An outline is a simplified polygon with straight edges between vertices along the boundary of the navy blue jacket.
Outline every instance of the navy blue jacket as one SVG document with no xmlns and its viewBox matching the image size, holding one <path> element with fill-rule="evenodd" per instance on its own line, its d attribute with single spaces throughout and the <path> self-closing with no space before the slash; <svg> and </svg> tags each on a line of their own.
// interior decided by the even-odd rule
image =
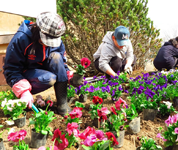
<svg viewBox="0 0 178 150">
<path fill-rule="evenodd" d="M 165 42 L 163 46 L 162 46 L 158 52 L 158 53 L 155 59 L 154 60 L 154 64 L 157 69 L 160 70 L 163 68 L 170 69 L 172 69 L 175 64 L 175 59 L 174 57 L 178 58 L 178 49 L 173 46 L 172 43 L 168 42 Z"/>
<path fill-rule="evenodd" d="M 7 84 L 12 87 L 13 85 L 19 81 L 24 78 L 22 74 L 25 70 L 30 69 L 44 69 L 44 64 L 46 59 L 47 60 L 50 54 L 50 53 L 55 51 L 60 52 L 60 53 L 63 58 L 66 71 L 70 69 L 68 67 L 65 63 L 66 61 L 66 57 L 64 56 L 65 52 L 65 48 L 63 43 L 58 47 L 46 47 L 40 44 L 37 46 L 37 50 L 33 50 L 32 47 L 33 46 L 31 36 L 32 38 L 32 34 L 30 28 L 30 22 L 26 20 L 21 24 L 16 34 L 14 35 L 7 48 L 6 52 L 5 63 L 3 67 L 4 71 L 4 75 L 6 79 Z"/>
</svg>

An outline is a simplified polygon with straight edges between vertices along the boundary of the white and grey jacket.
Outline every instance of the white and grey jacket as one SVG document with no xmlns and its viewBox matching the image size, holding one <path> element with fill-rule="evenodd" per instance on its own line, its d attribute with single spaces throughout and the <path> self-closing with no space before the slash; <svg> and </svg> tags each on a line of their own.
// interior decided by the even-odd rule
<svg viewBox="0 0 178 150">
<path fill-rule="evenodd" d="M 98 57 L 99 59 L 99 68 L 104 72 L 105 72 L 110 68 L 109 63 L 112 58 L 116 56 L 117 56 L 123 60 L 126 58 L 129 62 L 133 62 L 134 58 L 133 52 L 133 48 L 130 40 L 129 39 L 129 44 L 125 46 L 121 49 L 118 49 L 114 44 L 113 39 L 112 41 L 112 36 L 114 32 L 112 31 L 108 31 L 104 37 L 101 44 L 100 45 L 97 51 L 93 54 L 94 60 L 95 61 Z"/>
</svg>

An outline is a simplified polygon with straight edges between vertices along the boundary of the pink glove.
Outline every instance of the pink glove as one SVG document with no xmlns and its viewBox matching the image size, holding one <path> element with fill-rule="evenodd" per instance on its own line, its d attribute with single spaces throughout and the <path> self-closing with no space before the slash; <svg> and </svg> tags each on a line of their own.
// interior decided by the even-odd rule
<svg viewBox="0 0 178 150">
<path fill-rule="evenodd" d="M 73 71 L 67 71 L 68 82 L 70 85 L 70 81 L 73 77 Z"/>
<path fill-rule="evenodd" d="M 22 101 L 26 102 L 28 107 L 30 108 L 32 107 L 33 97 L 31 93 L 30 92 L 32 88 L 31 85 L 27 79 L 23 79 L 19 81 L 13 85 L 12 90 L 16 96 L 22 100 Z"/>
<path fill-rule="evenodd" d="M 28 108 L 32 108 L 32 104 L 34 101 L 33 97 L 29 90 L 25 91 L 25 92 L 21 94 L 21 98 L 20 98 L 22 102 L 26 102 L 28 107 Z"/>
</svg>

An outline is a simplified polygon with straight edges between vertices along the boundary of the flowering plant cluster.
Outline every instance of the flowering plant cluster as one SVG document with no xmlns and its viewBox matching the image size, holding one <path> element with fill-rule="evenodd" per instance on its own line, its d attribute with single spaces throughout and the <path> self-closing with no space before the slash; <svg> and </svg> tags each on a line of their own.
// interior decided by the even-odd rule
<svg viewBox="0 0 178 150">
<path fill-rule="evenodd" d="M 29 148 L 28 143 L 27 145 L 24 141 L 25 137 L 27 134 L 26 130 L 21 130 L 18 132 L 11 132 L 8 136 L 8 141 L 12 141 L 17 143 L 18 141 L 18 145 L 14 145 L 13 148 L 13 150 L 29 150 Z"/>
<path fill-rule="evenodd" d="M 172 113 L 175 112 L 175 108 L 172 106 L 172 102 L 166 101 L 162 101 L 162 104 L 161 102 L 158 108 L 158 114 L 160 114 L 162 116 L 168 116 Z"/>
<path fill-rule="evenodd" d="M 82 116 L 82 109 L 84 108 L 80 107 L 74 107 L 76 108 L 72 108 L 74 109 L 68 114 L 64 116 L 63 120 L 65 121 L 66 125 L 69 123 L 75 122 L 76 123 L 81 123 L 80 119 Z"/>
<path fill-rule="evenodd" d="M 48 126 L 52 121 L 53 120 L 57 118 L 55 117 L 54 116 L 54 112 L 52 111 L 47 111 L 49 106 L 51 107 L 53 103 L 52 101 L 49 101 L 47 106 L 46 109 L 47 110 L 43 110 L 39 108 L 40 112 L 36 113 L 35 110 L 32 118 L 29 118 L 29 126 L 32 125 L 34 125 L 34 128 L 37 133 L 40 133 L 46 135 L 49 133 L 51 136 L 52 134 L 53 133 L 49 130 L 52 129 Z"/>
<path fill-rule="evenodd" d="M 10 115 L 13 120 L 17 119 L 20 115 L 25 113 L 25 110 L 24 110 L 27 106 L 26 102 L 22 102 L 18 99 L 14 100 L 7 100 L 6 97 L 4 101 L 2 101 L 1 106 L 5 115 Z"/>
<path fill-rule="evenodd" d="M 98 114 L 98 110 L 101 110 L 103 101 L 103 99 L 97 96 L 93 96 L 92 102 L 94 103 L 92 104 L 90 104 L 90 109 L 89 113 L 91 114 L 91 119 L 94 120 L 94 118 L 99 118 Z"/>
<path fill-rule="evenodd" d="M 158 132 L 157 137 L 163 140 L 164 142 L 164 144 L 166 147 L 171 146 L 178 144 L 178 114 L 176 114 L 172 116 L 169 116 L 167 120 L 165 120 L 166 126 L 166 128 L 163 132 L 163 128 L 160 128 L 161 133 L 159 133 Z"/>
<path fill-rule="evenodd" d="M 88 126 L 85 130 L 84 132 L 79 134 L 79 138 L 83 141 L 81 143 L 83 148 L 86 150 L 97 150 L 95 149 L 100 150 L 113 150 L 112 146 L 118 145 L 119 144 L 116 139 L 116 137 L 112 134 L 114 133 L 108 132 L 105 133 L 101 130 L 95 130 L 95 129 Z"/>
<path fill-rule="evenodd" d="M 111 112 L 113 112 L 108 115 L 108 119 L 105 120 L 104 124 L 102 124 L 104 132 L 105 131 L 115 131 L 119 137 L 119 131 L 121 131 L 129 125 L 124 125 L 127 120 L 126 114 L 124 110 L 122 110 L 128 108 L 128 106 L 126 102 L 121 98 L 119 98 L 119 99 L 115 104 L 115 108 L 113 105 L 111 108 Z"/>
<path fill-rule="evenodd" d="M 80 64 L 76 66 L 75 65 L 76 71 L 77 74 L 82 75 L 86 73 L 85 69 L 90 66 L 91 61 L 87 58 L 83 57 L 85 58 L 83 58 L 80 60 L 81 64 Z"/>
<path fill-rule="evenodd" d="M 7 100 L 14 99 L 18 99 L 12 91 L 13 90 L 9 90 L 5 91 L 1 91 L 0 94 L 0 104 L 1 106 L 1 102 L 6 98 Z"/>
<path fill-rule="evenodd" d="M 77 139 L 79 135 L 78 124 L 75 122 L 71 122 L 73 123 L 68 123 L 67 126 L 67 130 L 66 128 L 67 133 L 65 134 L 63 133 L 58 129 L 55 130 L 54 133 L 52 140 L 53 142 L 54 140 L 54 144 L 59 150 L 63 150 L 68 147 L 69 149 L 72 145 L 73 146 L 77 143 L 78 139 Z"/>
<path fill-rule="evenodd" d="M 156 143 L 152 138 L 142 137 L 143 138 L 139 139 L 141 142 L 140 150 L 162 150 L 162 147 L 156 144 Z"/>
</svg>

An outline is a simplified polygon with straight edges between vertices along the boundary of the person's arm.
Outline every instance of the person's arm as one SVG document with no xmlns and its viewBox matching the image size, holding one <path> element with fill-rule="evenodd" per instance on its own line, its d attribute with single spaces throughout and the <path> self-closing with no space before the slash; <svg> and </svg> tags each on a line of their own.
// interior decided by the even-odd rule
<svg viewBox="0 0 178 150">
<path fill-rule="evenodd" d="M 32 88 L 30 84 L 27 79 L 26 80 L 22 74 L 25 68 L 24 64 L 25 66 L 26 59 L 24 55 L 24 52 L 26 47 L 29 43 L 27 42 L 28 40 L 24 34 L 25 33 L 19 32 L 13 37 L 7 48 L 5 60 L 5 63 L 3 67 L 4 71 L 4 75 L 8 84 L 8 85 L 12 87 L 12 90 L 17 97 L 21 99 L 21 101 L 25 101 L 30 109 L 32 106 L 33 98 L 31 93 L 30 92 Z"/>
<path fill-rule="evenodd" d="M 113 70 L 111 67 L 109 68 L 108 69 L 106 72 L 108 75 L 113 76 L 117 76 L 117 75 Z"/>
</svg>

